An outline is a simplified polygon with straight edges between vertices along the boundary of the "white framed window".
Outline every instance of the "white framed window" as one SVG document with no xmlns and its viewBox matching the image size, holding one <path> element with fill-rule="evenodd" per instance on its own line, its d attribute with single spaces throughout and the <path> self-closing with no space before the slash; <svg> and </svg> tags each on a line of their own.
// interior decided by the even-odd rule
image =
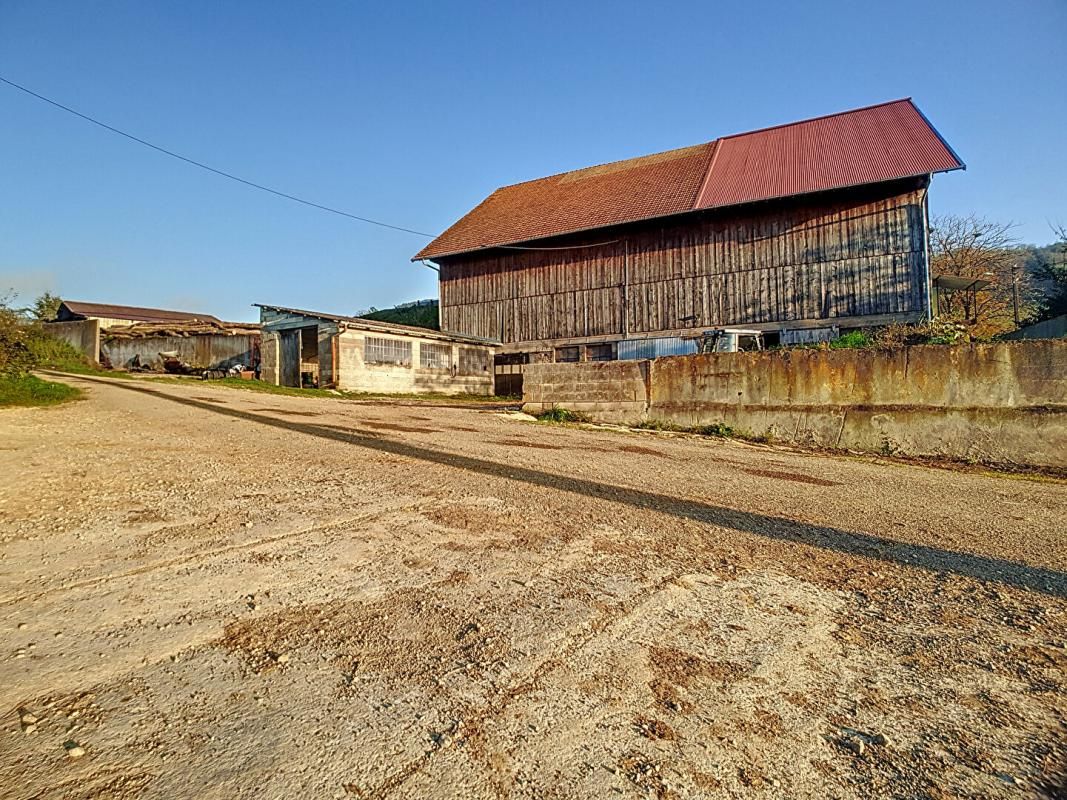
<svg viewBox="0 0 1067 800">
<path fill-rule="evenodd" d="M 389 364 L 410 367 L 412 362 L 412 353 L 411 342 L 397 339 L 391 339 L 376 337 L 367 337 L 365 341 L 364 358 L 365 364 Z"/>
<path fill-rule="evenodd" d="M 420 367 L 424 369 L 438 369 L 447 370 L 451 368 L 452 364 L 452 345 L 446 344 L 424 342 L 420 344 Z"/>
</svg>

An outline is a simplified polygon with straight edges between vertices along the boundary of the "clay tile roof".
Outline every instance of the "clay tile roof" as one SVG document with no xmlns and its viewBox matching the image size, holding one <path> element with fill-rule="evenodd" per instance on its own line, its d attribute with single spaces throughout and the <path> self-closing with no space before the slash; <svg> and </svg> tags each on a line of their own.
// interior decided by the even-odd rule
<svg viewBox="0 0 1067 800">
<path fill-rule="evenodd" d="M 963 168 L 962 162 L 909 98 L 818 118 L 726 137 L 705 144 L 574 171 L 500 188 L 418 253 L 413 259 L 441 257 L 681 213 L 860 185 Z"/>
<path fill-rule="evenodd" d="M 72 315 L 90 318 L 125 319 L 143 322 L 165 322 L 187 320 L 198 320 L 214 322 L 222 322 L 215 317 L 207 314 L 108 304 L 91 303 L 78 301 L 63 301 L 61 305 L 67 309 Z"/>
</svg>

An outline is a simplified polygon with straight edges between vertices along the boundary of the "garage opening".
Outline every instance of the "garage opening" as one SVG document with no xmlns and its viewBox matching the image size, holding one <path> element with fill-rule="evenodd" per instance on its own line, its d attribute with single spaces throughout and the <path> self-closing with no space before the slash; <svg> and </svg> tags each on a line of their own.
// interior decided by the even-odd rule
<svg viewBox="0 0 1067 800">
<path fill-rule="evenodd" d="M 318 325 L 311 325 L 280 332 L 279 365 L 280 385 L 294 387 L 319 387 Z"/>
</svg>

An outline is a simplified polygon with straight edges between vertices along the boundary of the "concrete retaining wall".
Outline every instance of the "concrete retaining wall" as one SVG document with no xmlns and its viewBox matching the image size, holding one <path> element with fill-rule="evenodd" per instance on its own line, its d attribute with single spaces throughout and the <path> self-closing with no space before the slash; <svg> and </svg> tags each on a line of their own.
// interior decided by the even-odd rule
<svg viewBox="0 0 1067 800">
<path fill-rule="evenodd" d="M 100 321 L 95 319 L 46 323 L 44 328 L 51 336 L 67 342 L 94 362 L 99 362 L 100 340 Z"/>
<path fill-rule="evenodd" d="M 723 422 L 736 430 L 798 444 L 901 454 L 1067 467 L 1067 341 L 1050 340 L 950 347 L 924 346 L 891 351 L 803 350 L 685 356 L 630 363 L 529 365 L 525 373 L 527 408 L 532 414 L 555 405 L 585 412 L 598 421 L 613 422 L 657 419 L 688 426 Z M 636 375 L 641 369 L 647 398 L 641 404 Z M 616 382 L 605 381 L 604 366 L 619 368 Z"/>
</svg>

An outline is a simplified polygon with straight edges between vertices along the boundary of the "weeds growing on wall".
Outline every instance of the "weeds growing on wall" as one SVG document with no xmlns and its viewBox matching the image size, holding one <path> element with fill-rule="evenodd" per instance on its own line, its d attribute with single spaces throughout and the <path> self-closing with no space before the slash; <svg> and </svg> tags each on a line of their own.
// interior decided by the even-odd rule
<svg viewBox="0 0 1067 800">
<path fill-rule="evenodd" d="M 829 342 L 829 349 L 863 349 L 871 347 L 874 342 L 872 335 L 866 331 L 860 330 L 850 331 Z"/>
<path fill-rule="evenodd" d="M 872 332 L 872 346 L 885 349 L 924 344 L 949 345 L 965 343 L 970 340 L 966 326 L 949 318 L 935 318 L 935 319 L 914 324 L 893 323 Z"/>
<path fill-rule="evenodd" d="M 953 345 L 967 343 L 971 338 L 965 325 L 949 318 L 936 318 L 932 320 L 912 324 L 894 323 L 880 328 L 848 331 L 830 342 L 792 346 L 801 349 L 877 349 L 884 350 L 919 345 Z"/>
</svg>

